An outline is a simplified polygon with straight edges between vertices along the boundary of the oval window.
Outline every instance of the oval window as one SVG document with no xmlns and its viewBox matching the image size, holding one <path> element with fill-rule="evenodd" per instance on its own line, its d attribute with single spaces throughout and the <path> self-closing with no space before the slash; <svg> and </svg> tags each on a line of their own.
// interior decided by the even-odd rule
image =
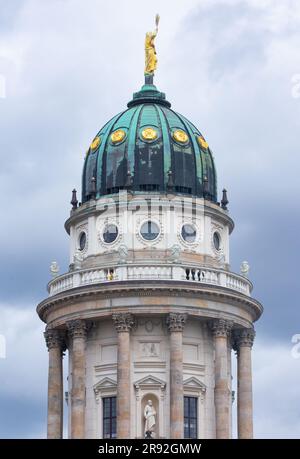
<svg viewBox="0 0 300 459">
<path fill-rule="evenodd" d="M 86 241 L 87 239 L 86 234 L 87 233 L 83 232 L 79 235 L 79 248 L 82 252 L 85 249 L 86 245 Z"/>
<path fill-rule="evenodd" d="M 151 221 L 148 221 L 144 223 L 143 224 L 141 227 L 140 233 L 145 240 L 150 241 L 155 240 L 158 236 L 160 232 L 160 230 L 157 224 Z"/>
<path fill-rule="evenodd" d="M 118 235 L 118 227 L 114 224 L 109 224 L 104 228 L 103 235 L 103 239 L 105 243 L 111 243 L 115 241 Z"/>
<path fill-rule="evenodd" d="M 181 233 L 182 237 L 186 242 L 191 243 L 195 242 L 196 238 L 196 234 L 197 234 L 196 230 L 194 226 L 190 224 L 185 224 L 182 226 Z"/>
<path fill-rule="evenodd" d="M 221 242 L 220 236 L 219 233 L 215 232 L 214 232 L 213 236 L 213 240 L 214 246 L 216 250 L 220 250 Z"/>
</svg>

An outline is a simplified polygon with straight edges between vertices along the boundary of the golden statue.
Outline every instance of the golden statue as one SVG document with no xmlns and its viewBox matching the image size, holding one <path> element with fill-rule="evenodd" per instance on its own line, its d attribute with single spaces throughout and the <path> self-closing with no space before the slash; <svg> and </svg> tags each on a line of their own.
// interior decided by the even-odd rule
<svg viewBox="0 0 300 459">
<path fill-rule="evenodd" d="M 157 13 L 155 20 L 156 27 L 154 32 L 148 32 L 146 33 L 145 44 L 145 72 L 144 70 L 145 75 L 153 75 L 157 67 L 157 59 L 154 41 L 156 36 L 157 36 L 158 30 L 159 19 L 160 19 L 159 15 Z"/>
</svg>

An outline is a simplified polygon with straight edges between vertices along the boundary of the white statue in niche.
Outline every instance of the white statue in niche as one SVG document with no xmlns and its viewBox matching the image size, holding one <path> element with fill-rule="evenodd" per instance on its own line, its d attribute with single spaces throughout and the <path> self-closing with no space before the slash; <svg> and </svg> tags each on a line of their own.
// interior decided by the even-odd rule
<svg viewBox="0 0 300 459">
<path fill-rule="evenodd" d="M 145 426 L 144 432 L 145 434 L 145 438 L 153 438 L 154 431 L 156 422 L 156 412 L 153 406 L 153 404 L 152 400 L 148 400 L 144 410 Z"/>
</svg>

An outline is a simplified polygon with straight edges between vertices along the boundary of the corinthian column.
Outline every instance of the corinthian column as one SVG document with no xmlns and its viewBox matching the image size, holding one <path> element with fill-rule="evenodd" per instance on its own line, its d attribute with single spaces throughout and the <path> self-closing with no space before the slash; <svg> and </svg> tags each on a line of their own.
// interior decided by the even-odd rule
<svg viewBox="0 0 300 459">
<path fill-rule="evenodd" d="M 183 360 L 182 339 L 183 331 L 187 316 L 184 314 L 174 313 L 170 313 L 167 318 L 166 322 L 170 333 L 170 439 L 182 439 L 184 436 L 184 422 L 183 377 Z"/>
<path fill-rule="evenodd" d="M 215 353 L 215 395 L 214 393 L 215 403 L 216 431 L 216 439 L 226 439 L 230 438 L 230 427 L 231 423 L 230 416 L 230 410 L 231 396 L 228 381 L 228 339 L 230 336 L 232 326 L 232 322 L 222 319 L 217 319 L 219 320 L 212 321 L 210 325 L 214 337 Z"/>
<path fill-rule="evenodd" d="M 255 333 L 254 329 L 250 328 L 251 329 L 240 329 L 235 333 L 234 338 L 235 349 L 237 350 L 238 372 L 238 392 L 237 397 L 238 413 L 238 437 L 241 439 L 249 439 L 253 438 L 253 417 L 252 394 L 252 384 L 251 353 L 251 349 L 254 341 Z"/>
<path fill-rule="evenodd" d="M 63 352 L 65 348 L 65 344 L 63 332 L 59 329 L 46 329 L 44 334 L 49 353 L 48 387 L 48 406 L 47 429 L 47 438 L 52 439 L 58 439 L 62 438 L 63 428 L 63 386 L 62 363 Z"/>
<path fill-rule="evenodd" d="M 85 435 L 85 413 L 86 397 L 85 390 L 86 364 L 85 353 L 87 330 L 87 325 L 85 321 L 80 319 L 67 322 L 67 326 L 69 338 L 72 340 L 72 375 L 71 398 L 71 439 L 82 439 Z"/>
<path fill-rule="evenodd" d="M 112 317 L 118 336 L 118 347 L 117 370 L 117 439 L 130 439 L 131 409 L 131 396 L 130 359 L 130 331 L 135 322 L 133 314 L 127 313 L 115 313 Z"/>
</svg>

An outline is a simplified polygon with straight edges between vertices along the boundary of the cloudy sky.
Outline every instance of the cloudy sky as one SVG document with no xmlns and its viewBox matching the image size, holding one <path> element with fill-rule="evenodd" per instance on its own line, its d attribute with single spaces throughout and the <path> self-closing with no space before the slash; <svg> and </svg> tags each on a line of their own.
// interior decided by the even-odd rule
<svg viewBox="0 0 300 459">
<path fill-rule="evenodd" d="M 0 347 L 4 336 L 6 343 L 6 359 L 0 349 L 0 437 L 21 438 L 44 437 L 46 422 L 47 354 L 42 334 L 43 327 L 35 313 L 36 304 L 46 295 L 45 285 L 49 279 L 49 263 L 57 259 L 63 273 L 68 267 L 68 237 L 62 226 L 69 213 L 71 189 L 79 189 L 84 154 L 96 132 L 112 116 L 122 110 L 143 81 L 143 33 L 152 28 L 156 11 L 162 16 L 157 41 L 159 68 L 156 75 L 156 85 L 166 93 L 175 110 L 186 115 L 204 134 L 214 152 L 218 172 L 219 190 L 226 186 L 229 192 L 230 213 L 237 225 L 231 239 L 231 270 L 238 271 L 241 260 L 247 259 L 251 266 L 251 278 L 255 285 L 254 294 L 264 305 L 265 313 L 257 325 L 257 338 L 253 353 L 256 437 L 300 438 L 299 396 L 300 378 L 300 359 L 296 350 L 292 353 L 292 337 L 300 332 L 300 305 L 298 300 L 300 167 L 299 147 L 300 101 L 300 2 L 296 0 L 148 0 L 0 0 L 0 189 L 1 197 L 0 254 Z"/>
</svg>

